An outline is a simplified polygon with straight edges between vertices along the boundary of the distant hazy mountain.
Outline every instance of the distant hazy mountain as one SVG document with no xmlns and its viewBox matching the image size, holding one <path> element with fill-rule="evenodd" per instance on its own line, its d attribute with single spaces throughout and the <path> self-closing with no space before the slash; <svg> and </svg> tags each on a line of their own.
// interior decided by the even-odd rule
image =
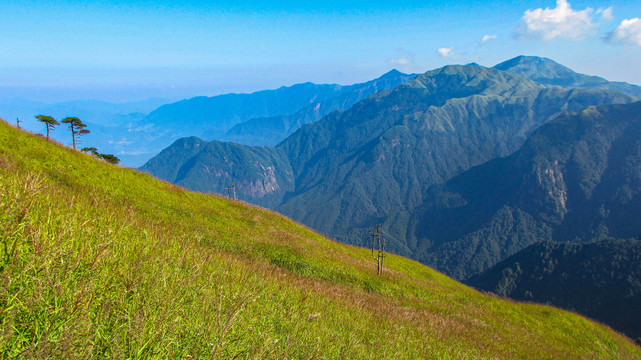
<svg viewBox="0 0 641 360">
<path fill-rule="evenodd" d="M 509 157 L 493 160 L 465 172 L 432 190 L 423 207 L 410 213 L 400 213 L 389 218 L 386 225 L 390 234 L 407 246 L 417 259 L 457 278 L 462 279 L 485 270 L 498 262 L 536 242 L 550 240 L 564 242 L 590 241 L 608 238 L 629 238 L 641 235 L 641 101 L 631 104 L 590 107 L 580 112 L 565 114 L 538 129 L 518 151 Z"/>
<path fill-rule="evenodd" d="M 636 97 L 641 97 L 641 86 L 634 85 L 624 82 L 610 82 L 600 77 L 581 74 L 555 62 L 551 59 L 531 56 L 520 56 L 496 65 L 494 68 L 505 71 L 509 71 L 546 85 L 556 85 L 565 87 L 584 88 L 598 88 L 615 90 Z"/>
<path fill-rule="evenodd" d="M 36 115 L 45 114 L 58 118 L 63 118 L 69 116 L 75 116 L 80 118 L 85 122 L 107 126 L 121 126 L 126 125 L 128 114 L 146 114 L 161 106 L 171 101 L 169 99 L 157 98 L 134 102 L 124 103 L 113 103 L 95 100 L 67 101 L 68 102 L 50 103 L 37 102 L 16 98 L 10 98 L 8 99 L 0 99 L 0 115 L 8 121 L 15 124 L 16 118 L 20 118 L 25 125 L 31 123 L 38 124 L 34 118 Z"/>
<path fill-rule="evenodd" d="M 249 94 L 228 94 L 211 97 L 198 97 L 162 106 L 149 114 L 130 133 L 130 138 L 137 138 L 136 143 L 142 144 L 141 149 L 151 157 L 181 137 L 196 136 L 209 140 L 225 138 L 244 143 L 262 145 L 262 141 L 274 142 L 304 123 L 314 121 L 330 111 L 350 105 L 375 91 L 394 86 L 414 77 L 393 71 L 377 79 L 361 84 L 346 86 L 334 84 L 322 84 L 304 83 L 272 90 L 259 91 Z M 252 120 L 226 135 L 234 125 Z"/>
<path fill-rule="evenodd" d="M 604 240 L 585 244 L 544 242 L 532 245 L 506 259 L 479 275 L 470 278 L 467 283 L 479 289 L 489 291 L 518 300 L 532 301 L 549 304 L 578 312 L 600 321 L 633 338 L 641 338 L 641 269 L 641 240 Z"/>
<path fill-rule="evenodd" d="M 333 84 L 317 84 L 307 83 L 247 94 L 228 94 L 210 97 L 198 97 L 169 104 L 169 100 L 157 99 L 125 104 L 115 104 L 97 101 L 77 101 L 54 104 L 46 104 L 17 99 L 0 99 L 0 116 L 15 124 L 15 118 L 20 118 L 23 127 L 35 132 L 44 132 L 44 126 L 33 118 L 39 114 L 47 114 L 59 119 L 68 116 L 77 116 L 87 123 L 91 133 L 84 137 L 84 145 L 97 147 L 101 152 L 113 153 L 120 157 L 124 166 L 139 166 L 181 137 L 198 136 L 211 140 L 225 136 L 226 139 L 250 144 L 277 143 L 303 124 L 315 121 L 331 111 L 346 108 L 365 97 L 377 91 L 391 88 L 399 84 L 413 79 L 415 75 L 408 75 L 395 71 L 391 71 L 380 78 L 360 84 L 345 86 Z M 53 137 L 63 143 L 68 143 L 69 136 L 60 128 Z M 250 120 L 226 135 L 224 134 L 235 125 Z"/>
<path fill-rule="evenodd" d="M 343 91 L 335 97 L 314 102 L 294 113 L 288 115 L 264 118 L 255 118 L 236 125 L 225 134 L 217 140 L 234 142 L 249 145 L 276 145 L 304 125 L 318 120 L 332 111 L 348 109 L 355 103 L 376 92 L 390 89 L 414 79 L 416 74 L 407 75 L 395 70 L 393 70 L 376 79 L 368 82 L 343 87 Z M 205 138 L 213 136 L 205 133 Z"/>
</svg>

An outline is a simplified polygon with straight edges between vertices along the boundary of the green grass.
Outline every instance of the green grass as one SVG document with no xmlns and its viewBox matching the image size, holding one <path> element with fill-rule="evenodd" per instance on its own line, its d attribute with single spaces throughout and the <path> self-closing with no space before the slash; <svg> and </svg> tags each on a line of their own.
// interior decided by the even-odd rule
<svg viewBox="0 0 641 360">
<path fill-rule="evenodd" d="M 170 358 L 305 359 L 403 358 L 468 359 L 489 358 L 518 359 L 640 359 L 641 351 L 632 341 L 606 327 L 567 312 L 545 306 L 515 303 L 477 292 L 409 259 L 389 255 L 383 277 L 376 276 L 376 266 L 368 250 L 335 243 L 275 213 L 239 202 L 190 192 L 129 169 L 109 165 L 92 157 L 20 131 L 0 121 L 0 359 L 114 358 L 119 359 Z"/>
</svg>

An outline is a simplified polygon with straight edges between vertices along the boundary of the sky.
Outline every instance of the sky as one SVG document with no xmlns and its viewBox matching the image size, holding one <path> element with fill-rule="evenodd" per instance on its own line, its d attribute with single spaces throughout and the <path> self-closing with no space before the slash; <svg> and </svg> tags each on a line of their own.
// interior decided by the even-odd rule
<svg viewBox="0 0 641 360">
<path fill-rule="evenodd" d="M 202 95 L 208 96 L 231 92 L 249 92 L 306 82 L 350 84 L 373 79 L 394 68 L 404 72 L 422 73 L 445 65 L 475 62 L 484 66 L 491 66 L 519 55 L 548 57 L 578 72 L 601 76 L 609 80 L 641 84 L 641 5 L 638 0 L 478 1 L 463 0 L 455 1 L 304 1 L 179 1 L 175 0 L 135 1 L 78 1 L 0 0 L 0 99 L 13 97 L 46 102 L 91 99 L 119 102 L 137 101 L 153 97 L 179 99 Z"/>
</svg>

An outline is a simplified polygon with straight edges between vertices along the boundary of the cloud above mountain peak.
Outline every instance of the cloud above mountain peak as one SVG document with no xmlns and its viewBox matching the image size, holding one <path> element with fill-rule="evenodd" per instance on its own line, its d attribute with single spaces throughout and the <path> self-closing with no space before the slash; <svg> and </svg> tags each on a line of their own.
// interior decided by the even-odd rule
<svg viewBox="0 0 641 360">
<path fill-rule="evenodd" d="M 583 10 L 577 11 L 573 9 L 567 0 L 557 0 L 555 8 L 541 8 L 525 11 L 523 16 L 521 25 L 517 30 L 517 37 L 522 38 L 535 38 L 543 40 L 552 40 L 558 38 L 565 38 L 573 40 L 580 40 L 595 30 L 598 25 L 594 23 L 593 18 L 594 11 L 590 7 Z M 600 12 L 602 17 L 607 17 L 612 11 L 607 9 Z"/>
</svg>

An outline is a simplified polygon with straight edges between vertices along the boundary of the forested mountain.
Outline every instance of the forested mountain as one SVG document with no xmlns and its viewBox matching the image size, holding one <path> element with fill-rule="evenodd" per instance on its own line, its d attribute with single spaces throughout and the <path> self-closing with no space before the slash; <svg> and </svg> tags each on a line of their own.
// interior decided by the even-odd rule
<svg viewBox="0 0 641 360">
<path fill-rule="evenodd" d="M 289 156 L 296 181 L 296 189 L 275 209 L 282 213 L 343 241 L 360 244 L 360 234 L 353 229 L 369 226 L 398 211 L 409 211 L 422 204 L 431 186 L 445 181 L 471 167 L 497 157 L 509 155 L 520 147 L 531 132 L 564 111 L 577 111 L 592 105 L 631 102 L 633 98 L 611 90 L 577 89 L 544 86 L 514 74 L 475 65 L 449 66 L 420 75 L 413 81 L 359 102 L 347 111 L 334 113 L 315 123 L 304 127 L 277 146 Z"/>
<path fill-rule="evenodd" d="M 567 243 L 543 242 L 532 245 L 502 261 L 483 273 L 465 281 L 474 287 L 518 300 L 531 301 L 548 304 L 575 311 L 602 322 L 635 339 L 641 338 L 641 253 L 641 240 L 636 239 L 624 240 L 610 239 L 587 243 Z"/>
<path fill-rule="evenodd" d="M 140 170 L 152 174 L 158 178 L 169 181 L 195 191 L 206 192 L 215 192 L 229 197 L 232 183 L 234 183 L 236 198 L 266 207 L 274 207 L 280 204 L 286 193 L 294 190 L 294 177 L 289 160 L 282 150 L 271 147 L 250 146 L 214 141 L 208 142 L 195 137 L 179 139 L 145 164 Z"/>
<path fill-rule="evenodd" d="M 634 85 L 623 82 L 611 82 L 599 77 L 577 73 L 570 69 L 550 59 L 531 56 L 520 56 L 506 61 L 495 66 L 496 69 L 515 73 L 545 85 L 556 85 L 571 88 L 598 88 L 615 90 L 636 97 L 641 97 L 641 86 Z"/>
<path fill-rule="evenodd" d="M 219 140 L 249 145 L 270 145 L 275 146 L 305 124 L 315 122 L 332 111 L 348 109 L 355 103 L 376 92 L 393 88 L 403 83 L 413 80 L 417 76 L 413 74 L 408 75 L 395 70 L 393 70 L 376 79 L 368 82 L 343 87 L 341 93 L 334 97 L 313 102 L 295 113 L 286 115 L 263 118 L 256 118 L 237 124 L 223 135 L 216 138 Z M 212 137 L 205 133 L 205 138 Z"/>
<path fill-rule="evenodd" d="M 566 242 L 588 241 L 609 238 L 629 238 L 641 235 L 641 105 L 641 101 L 631 104 L 590 107 L 580 112 L 565 114 L 543 126 L 532 135 L 519 151 L 508 157 L 493 160 L 460 174 L 443 185 L 433 188 L 424 206 L 411 213 L 399 213 L 389 218 L 386 223 L 390 235 L 407 248 L 417 259 L 459 279 L 481 272 L 500 261 L 534 243 L 547 240 Z"/>
</svg>

